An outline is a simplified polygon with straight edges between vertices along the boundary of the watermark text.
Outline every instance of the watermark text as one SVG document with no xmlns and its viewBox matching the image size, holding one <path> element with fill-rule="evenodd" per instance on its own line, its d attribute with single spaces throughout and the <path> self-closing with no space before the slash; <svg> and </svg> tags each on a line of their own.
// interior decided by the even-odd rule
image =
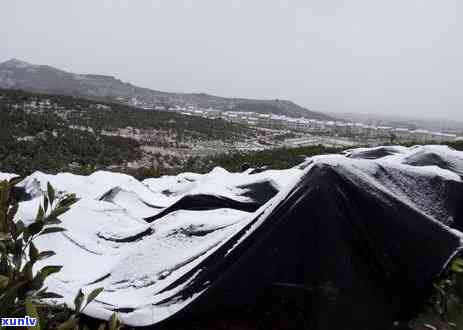
<svg viewBox="0 0 463 330">
<path fill-rule="evenodd" d="M 25 317 L 13 318 L 1 318 L 0 321 L 0 326 L 5 327 L 18 327 L 25 326 L 23 327 L 30 326 L 35 326 L 37 323 L 37 319 L 32 317 L 26 316 Z"/>
</svg>

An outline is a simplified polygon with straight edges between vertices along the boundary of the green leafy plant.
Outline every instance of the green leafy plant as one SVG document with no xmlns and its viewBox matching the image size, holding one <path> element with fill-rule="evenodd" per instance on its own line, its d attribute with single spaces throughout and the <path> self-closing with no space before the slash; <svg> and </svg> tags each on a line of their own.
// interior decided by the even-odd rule
<svg viewBox="0 0 463 330">
<path fill-rule="evenodd" d="M 418 319 L 412 322 L 412 329 L 428 329 L 432 328 L 440 330 L 448 329 L 459 330 L 463 330 L 463 259 L 459 258 L 455 258 L 450 264 L 447 271 L 447 275 L 434 284 L 434 293 L 426 310 Z"/>
<path fill-rule="evenodd" d="M 39 208 L 34 222 L 28 225 L 22 221 L 15 218 L 20 204 L 13 194 L 13 187 L 20 182 L 23 178 L 14 178 L 9 181 L 0 181 L 0 309 L 0 315 L 6 315 L 10 317 L 20 317 L 26 315 L 39 317 L 37 306 L 42 299 L 61 298 L 58 294 L 48 291 L 48 287 L 43 287 L 45 279 L 52 274 L 60 271 L 61 266 L 55 265 L 48 265 L 43 267 L 34 274 L 33 267 L 37 261 L 44 260 L 56 254 L 52 251 L 38 251 L 33 240 L 40 236 L 64 231 L 66 229 L 56 226 L 62 222 L 57 218 L 67 211 L 77 200 L 75 195 L 64 195 L 58 198 L 52 186 L 48 184 L 47 192 Z M 35 329 L 41 329 L 38 324 Z"/>
<path fill-rule="evenodd" d="M 90 302 L 91 302 L 103 291 L 103 287 L 95 289 L 87 296 L 85 306 L 84 303 L 85 297 L 81 289 L 79 291 L 74 300 L 75 307 L 74 312 L 70 315 L 66 321 L 60 324 L 57 328 L 59 330 L 77 330 L 81 329 L 84 330 L 89 329 L 89 326 L 83 323 L 80 318 L 80 314 L 83 312 Z M 117 330 L 122 329 L 122 323 L 118 320 L 116 312 L 114 313 L 108 322 L 102 323 L 99 325 L 98 330 Z"/>
<path fill-rule="evenodd" d="M 52 265 L 44 266 L 33 275 L 33 266 L 38 261 L 43 260 L 55 255 L 55 251 L 39 251 L 34 243 L 34 239 L 43 235 L 65 231 L 65 229 L 58 226 L 61 222 L 58 217 L 65 213 L 77 200 L 74 194 L 58 196 L 52 186 L 48 182 L 47 190 L 34 221 L 28 225 L 16 217 L 19 206 L 19 203 L 14 193 L 14 187 L 23 180 L 19 177 L 9 181 L 0 181 L 0 315 L 11 317 L 21 317 L 27 315 L 35 318 L 39 321 L 33 329 L 53 329 L 68 330 L 91 329 L 81 320 L 80 315 L 88 305 L 102 292 L 104 288 L 98 288 L 92 291 L 86 298 L 80 289 L 74 301 L 75 308 L 72 312 L 66 305 L 49 305 L 43 299 L 62 298 L 60 295 L 49 291 L 47 287 L 43 287 L 45 279 L 49 276 L 60 271 L 62 266 Z M 117 330 L 122 329 L 122 324 L 114 313 L 108 322 L 103 323 L 99 326 L 98 330 Z"/>
</svg>

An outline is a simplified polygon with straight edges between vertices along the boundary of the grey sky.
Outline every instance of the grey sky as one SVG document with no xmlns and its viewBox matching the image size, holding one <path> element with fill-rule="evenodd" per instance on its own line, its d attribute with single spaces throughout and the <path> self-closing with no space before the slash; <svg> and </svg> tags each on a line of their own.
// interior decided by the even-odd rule
<svg viewBox="0 0 463 330">
<path fill-rule="evenodd" d="M 49 64 L 72 72 L 109 74 L 138 85 L 160 90 L 182 92 L 205 92 L 222 96 L 290 99 L 302 105 L 318 111 L 375 112 L 415 116 L 463 119 L 463 2 L 459 0 L 300 0 L 277 1 L 269 0 L 136 0 L 114 1 L 100 0 L 0 0 L 0 62 L 13 57 L 39 64 Z"/>
</svg>

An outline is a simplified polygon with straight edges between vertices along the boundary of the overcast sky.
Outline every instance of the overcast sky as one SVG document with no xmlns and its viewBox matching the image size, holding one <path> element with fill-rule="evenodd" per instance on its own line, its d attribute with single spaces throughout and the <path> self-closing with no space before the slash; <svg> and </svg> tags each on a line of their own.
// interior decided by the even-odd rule
<svg viewBox="0 0 463 330">
<path fill-rule="evenodd" d="M 38 64 L 46 64 L 77 73 L 91 73 L 108 74 L 144 87 L 174 92 L 204 92 L 221 96 L 289 99 L 314 110 L 345 112 L 370 112 L 429 117 L 444 117 L 463 120 L 463 2 L 459 0 L 292 0 L 284 1 L 262 0 L 151 0 L 121 1 L 91 0 L 1 0 L 0 5 L 0 61 L 15 58 Z"/>
</svg>

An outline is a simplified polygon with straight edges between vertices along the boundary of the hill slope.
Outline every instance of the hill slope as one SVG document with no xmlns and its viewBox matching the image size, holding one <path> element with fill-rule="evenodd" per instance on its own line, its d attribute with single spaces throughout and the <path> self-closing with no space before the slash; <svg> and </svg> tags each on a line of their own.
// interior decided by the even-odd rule
<svg viewBox="0 0 463 330">
<path fill-rule="evenodd" d="M 99 168 L 123 164 L 144 158 L 148 160 L 156 158 L 156 163 L 164 163 L 159 160 L 168 158 L 172 166 L 179 163 L 202 146 L 210 144 L 217 145 L 219 140 L 225 147 L 254 135 L 254 130 L 246 126 L 235 124 L 218 119 L 214 120 L 193 116 L 184 116 L 174 112 L 137 109 L 122 104 L 101 102 L 61 95 L 37 94 L 21 91 L 0 89 L 0 170 L 23 174 L 38 169 L 50 172 L 63 171 L 79 171 L 84 168 L 95 167 Z M 158 155 L 160 149 L 170 150 L 171 154 L 162 156 Z"/>
<path fill-rule="evenodd" d="M 37 65 L 13 59 L 0 64 L 0 88 L 19 89 L 36 92 L 68 95 L 89 98 L 109 100 L 116 100 L 120 102 L 135 105 L 153 106 L 158 104 L 167 105 L 191 105 L 201 107 L 210 107 L 225 110 L 282 114 L 294 117 L 304 117 L 325 120 L 333 119 L 326 115 L 306 109 L 290 101 L 282 100 L 262 100 L 219 97 L 201 93 L 192 94 L 163 92 L 139 87 L 110 76 L 87 74 L 77 74 L 68 72 L 46 65 Z"/>
</svg>

